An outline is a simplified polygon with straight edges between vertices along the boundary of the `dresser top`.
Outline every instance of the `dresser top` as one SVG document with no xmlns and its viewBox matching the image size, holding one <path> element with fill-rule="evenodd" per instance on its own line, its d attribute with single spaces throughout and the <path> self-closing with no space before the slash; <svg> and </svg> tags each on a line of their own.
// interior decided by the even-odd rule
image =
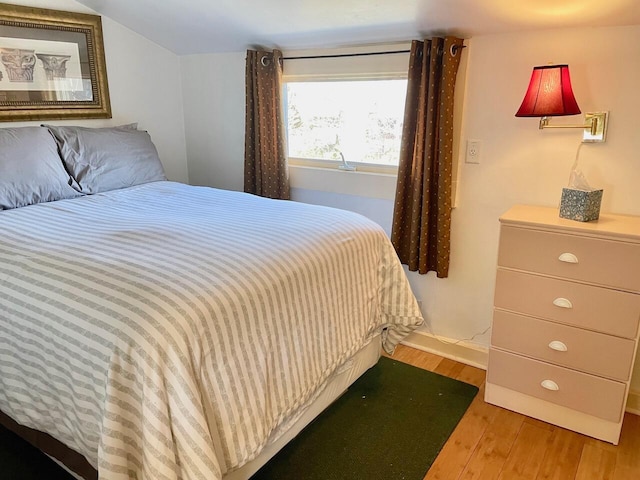
<svg viewBox="0 0 640 480">
<path fill-rule="evenodd" d="M 628 239 L 636 242 L 640 241 L 640 216 L 635 216 L 608 214 L 600 214 L 599 219 L 595 221 L 583 222 L 560 218 L 558 208 L 525 205 L 516 205 L 500 216 L 500 222 L 504 225 L 513 225 L 534 227 L 572 232 L 577 234 Z"/>
</svg>

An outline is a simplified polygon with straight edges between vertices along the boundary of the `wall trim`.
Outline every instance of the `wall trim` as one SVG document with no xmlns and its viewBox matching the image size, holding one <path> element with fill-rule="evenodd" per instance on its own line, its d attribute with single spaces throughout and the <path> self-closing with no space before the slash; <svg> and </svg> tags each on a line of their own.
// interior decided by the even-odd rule
<svg viewBox="0 0 640 480">
<path fill-rule="evenodd" d="M 487 369 L 488 357 L 488 348 L 472 343 L 448 338 L 440 336 L 437 337 L 427 332 L 419 331 L 414 331 L 400 343 L 404 345 L 434 354 L 472 366 L 485 370 Z"/>
<path fill-rule="evenodd" d="M 323 168 L 289 164 L 290 183 L 292 188 L 321 191 L 394 201 L 397 178 L 397 174 L 390 174 L 359 171 L 344 171 L 337 168 Z"/>
<path fill-rule="evenodd" d="M 640 391 L 630 390 L 627 400 L 625 411 L 636 415 L 640 415 Z"/>
</svg>

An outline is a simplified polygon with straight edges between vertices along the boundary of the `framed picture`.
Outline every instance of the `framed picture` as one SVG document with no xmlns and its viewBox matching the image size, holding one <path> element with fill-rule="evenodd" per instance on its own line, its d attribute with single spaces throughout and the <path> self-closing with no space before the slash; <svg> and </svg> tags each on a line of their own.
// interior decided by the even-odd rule
<svg viewBox="0 0 640 480">
<path fill-rule="evenodd" d="M 0 3 L 0 121 L 84 118 L 112 118 L 108 89 L 101 21 L 100 16 L 18 6 Z"/>
</svg>

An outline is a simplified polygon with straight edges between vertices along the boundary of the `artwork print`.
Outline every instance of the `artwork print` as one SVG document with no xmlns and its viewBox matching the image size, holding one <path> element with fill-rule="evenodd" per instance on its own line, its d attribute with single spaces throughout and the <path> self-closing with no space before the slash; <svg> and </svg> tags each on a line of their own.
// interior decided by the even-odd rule
<svg viewBox="0 0 640 480">
<path fill-rule="evenodd" d="M 66 42 L 20 39 L 4 37 L 0 37 L 0 89 L 8 91 L 16 90 L 25 91 L 45 91 L 54 93 L 52 100 L 92 100 L 92 95 L 89 79 L 83 81 L 78 46 L 74 43 Z"/>
<path fill-rule="evenodd" d="M 111 118 L 111 113 L 102 30 L 101 18 L 96 15 L 20 6 L 0 3 L 0 121 L 12 121 L 81 118 Z"/>
</svg>

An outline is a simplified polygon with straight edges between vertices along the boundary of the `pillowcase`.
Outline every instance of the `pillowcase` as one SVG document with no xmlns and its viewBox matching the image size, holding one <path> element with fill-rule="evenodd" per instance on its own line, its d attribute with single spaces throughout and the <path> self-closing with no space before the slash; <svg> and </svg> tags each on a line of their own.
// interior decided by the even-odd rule
<svg viewBox="0 0 640 480">
<path fill-rule="evenodd" d="M 56 139 L 61 157 L 68 171 L 76 181 L 80 192 L 88 194 L 92 194 L 166 179 L 157 151 L 147 132 L 136 130 L 134 124 L 116 127 L 104 128 L 92 128 L 73 126 L 57 126 L 45 125 Z"/>
<path fill-rule="evenodd" d="M 56 143 L 46 128 L 36 127 L 0 128 L 0 210 L 15 208 L 42 202 L 46 202 L 75 197 L 80 195 L 71 187 L 73 180 L 65 170 L 59 155 Z"/>
</svg>

